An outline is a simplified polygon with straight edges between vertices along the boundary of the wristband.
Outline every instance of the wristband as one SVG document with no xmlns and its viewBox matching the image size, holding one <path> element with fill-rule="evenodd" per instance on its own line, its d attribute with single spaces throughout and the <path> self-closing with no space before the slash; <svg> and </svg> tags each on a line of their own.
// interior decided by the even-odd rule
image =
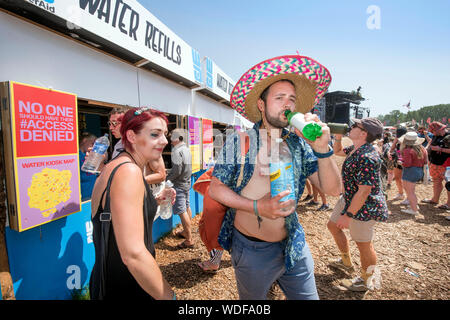
<svg viewBox="0 0 450 320">
<path fill-rule="evenodd" d="M 177 300 L 175 291 L 173 291 L 173 295 L 172 300 Z"/>
<path fill-rule="evenodd" d="M 345 213 L 348 217 L 353 218 L 354 216 L 354 214 L 348 211 L 345 212 Z"/>
<path fill-rule="evenodd" d="M 327 158 L 331 156 L 332 154 L 333 156 L 334 151 L 332 147 L 330 145 L 329 147 L 330 149 L 331 150 L 326 153 L 319 153 L 313 150 L 314 155 L 318 158 L 321 159 Z"/>
<path fill-rule="evenodd" d="M 261 215 L 260 217 L 257 207 L 257 200 L 254 200 L 253 203 L 254 212 L 257 218 L 258 224 L 259 229 L 262 221 Z"/>
</svg>

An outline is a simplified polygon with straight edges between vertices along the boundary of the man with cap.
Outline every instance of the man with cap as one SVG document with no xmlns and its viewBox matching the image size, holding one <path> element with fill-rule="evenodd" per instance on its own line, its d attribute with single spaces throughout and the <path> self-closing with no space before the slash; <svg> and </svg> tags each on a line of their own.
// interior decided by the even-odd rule
<svg viewBox="0 0 450 320">
<path fill-rule="evenodd" d="M 361 268 L 361 277 L 343 281 L 342 285 L 351 291 L 365 291 L 378 285 L 373 283 L 378 280 L 376 271 L 376 254 L 372 243 L 374 226 L 376 222 L 388 220 L 388 210 L 381 184 L 380 174 L 381 160 L 380 156 L 371 143 L 380 138 L 383 132 L 383 124 L 377 119 L 371 118 L 353 119 L 354 123 L 348 137 L 354 142 L 351 147 L 343 148 L 341 143 L 342 135 L 336 135 L 335 154 L 339 156 L 347 156 L 342 166 L 343 192 L 334 209 L 327 226 L 332 235 L 341 254 L 341 258 L 330 265 L 351 273 L 354 269 L 351 259 L 348 240 L 342 229 L 349 229 L 351 237 L 356 243 L 360 252 Z"/>
<path fill-rule="evenodd" d="M 226 250 L 230 251 L 240 299 L 259 300 L 265 299 L 272 284 L 276 280 L 288 299 L 318 299 L 314 275 L 314 263 L 295 209 L 299 198 L 303 192 L 307 178 L 324 192 L 333 195 L 338 195 L 341 188 L 341 181 L 336 163 L 330 158 L 334 150 L 328 145 L 330 137 L 329 128 L 314 115 L 307 113 L 321 98 L 330 84 L 331 77 L 327 69 L 308 57 L 294 55 L 273 58 L 259 63 L 246 72 L 234 87 L 230 99 L 231 106 L 256 125 L 247 131 L 249 149 L 245 156 L 241 156 L 242 143 L 239 135 L 235 133 L 228 137 L 215 165 L 209 191 L 211 197 L 229 208 L 224 217 L 218 240 L 220 245 Z M 292 190 L 286 190 L 271 198 L 268 154 L 278 152 L 276 146 L 289 149 L 292 159 L 294 181 Z M 287 110 L 305 113 L 305 121 L 316 121 L 322 128 L 323 135 L 314 141 L 306 141 L 298 130 L 294 133 L 283 129 L 289 124 L 284 112 Z M 236 185 L 242 162 L 244 163 L 241 185 Z M 281 199 L 292 192 L 294 198 L 286 201 Z"/>
<path fill-rule="evenodd" d="M 172 131 L 170 138 L 172 146 L 173 146 L 171 155 L 172 167 L 168 173 L 166 180 L 170 180 L 173 184 L 176 191 L 176 199 L 173 208 L 173 214 L 179 215 L 183 228 L 183 229 L 178 235 L 186 239 L 178 245 L 178 249 L 192 248 L 194 246 L 192 238 L 191 225 L 191 220 L 192 214 L 189 205 L 189 192 L 191 185 L 192 165 L 191 167 L 192 159 L 191 152 L 184 142 L 185 130 L 178 128 Z"/>
</svg>

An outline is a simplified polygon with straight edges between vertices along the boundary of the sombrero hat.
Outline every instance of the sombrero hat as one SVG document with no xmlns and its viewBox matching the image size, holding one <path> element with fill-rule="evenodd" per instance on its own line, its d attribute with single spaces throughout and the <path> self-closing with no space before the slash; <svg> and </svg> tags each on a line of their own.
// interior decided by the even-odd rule
<svg viewBox="0 0 450 320">
<path fill-rule="evenodd" d="M 253 123 L 261 120 L 261 115 L 257 107 L 257 102 L 265 88 L 278 81 L 284 79 L 290 80 L 294 83 L 296 91 L 296 111 L 303 113 L 310 111 L 318 102 L 326 92 L 331 82 L 331 76 L 328 70 L 318 62 L 306 56 L 294 55 L 286 55 L 269 59 L 259 63 L 248 70 L 239 80 L 233 88 L 230 98 L 231 107 Z"/>
</svg>

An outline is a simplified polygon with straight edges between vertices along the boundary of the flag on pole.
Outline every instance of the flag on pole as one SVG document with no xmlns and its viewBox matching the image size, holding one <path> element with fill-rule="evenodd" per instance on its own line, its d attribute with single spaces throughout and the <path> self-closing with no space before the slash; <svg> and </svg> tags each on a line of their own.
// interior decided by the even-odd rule
<svg viewBox="0 0 450 320">
<path fill-rule="evenodd" d="M 402 106 L 404 106 L 409 109 L 410 109 L 410 101 L 406 104 Z"/>
</svg>

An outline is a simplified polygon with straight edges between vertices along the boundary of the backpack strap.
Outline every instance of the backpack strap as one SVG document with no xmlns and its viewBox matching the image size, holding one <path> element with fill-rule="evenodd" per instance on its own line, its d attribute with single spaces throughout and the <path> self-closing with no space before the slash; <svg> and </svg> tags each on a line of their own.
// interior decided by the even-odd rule
<svg viewBox="0 0 450 320">
<path fill-rule="evenodd" d="M 241 161 L 240 171 L 237 182 L 236 187 L 238 187 L 241 185 L 243 178 L 243 170 L 245 163 L 245 157 L 249 150 L 249 137 L 247 133 L 243 132 L 238 132 L 240 137 Z"/>
</svg>

